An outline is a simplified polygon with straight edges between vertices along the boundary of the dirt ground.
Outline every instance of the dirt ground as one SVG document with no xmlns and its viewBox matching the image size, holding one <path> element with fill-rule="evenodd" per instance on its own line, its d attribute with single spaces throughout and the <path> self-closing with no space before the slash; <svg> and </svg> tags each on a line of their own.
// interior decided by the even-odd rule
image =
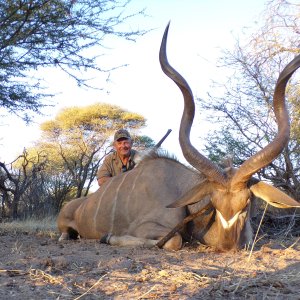
<svg viewBox="0 0 300 300">
<path fill-rule="evenodd" d="M 244 250 L 236 253 L 217 253 L 199 244 L 187 245 L 181 250 L 177 252 L 168 252 L 159 249 L 127 248 L 118 248 L 102 244 L 95 240 L 86 240 L 68 241 L 61 243 L 57 241 L 57 236 L 48 236 L 37 234 L 1 232 L 0 241 L 0 299 L 300 299 L 300 243 L 299 238 L 285 239 L 271 239 L 260 240 L 256 245 L 253 252 Z"/>
</svg>

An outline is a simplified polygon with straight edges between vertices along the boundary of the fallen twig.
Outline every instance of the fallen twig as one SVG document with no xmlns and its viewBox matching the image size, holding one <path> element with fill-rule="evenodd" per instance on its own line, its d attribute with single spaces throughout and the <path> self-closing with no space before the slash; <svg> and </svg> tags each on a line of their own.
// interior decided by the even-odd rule
<svg viewBox="0 0 300 300">
<path fill-rule="evenodd" d="M 99 278 L 98 281 L 85 292 L 81 295 L 73 299 L 76 300 L 77 300 L 81 298 L 85 295 L 91 291 L 89 290 L 91 290 L 100 283 L 103 278 L 107 276 L 107 274 L 105 274 Z"/>
<path fill-rule="evenodd" d="M 156 286 L 155 284 L 153 287 L 152 287 L 145 293 L 136 299 L 141 299 L 150 293 Z"/>
</svg>

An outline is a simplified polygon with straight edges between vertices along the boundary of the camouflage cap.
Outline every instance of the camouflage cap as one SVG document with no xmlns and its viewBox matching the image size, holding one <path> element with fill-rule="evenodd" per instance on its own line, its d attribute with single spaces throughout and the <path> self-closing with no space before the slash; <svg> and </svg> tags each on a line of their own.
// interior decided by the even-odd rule
<svg viewBox="0 0 300 300">
<path fill-rule="evenodd" d="M 116 131 L 114 137 L 114 141 L 116 141 L 122 138 L 129 139 L 131 139 L 131 137 L 128 131 L 124 129 L 119 129 L 121 130 Z"/>
</svg>

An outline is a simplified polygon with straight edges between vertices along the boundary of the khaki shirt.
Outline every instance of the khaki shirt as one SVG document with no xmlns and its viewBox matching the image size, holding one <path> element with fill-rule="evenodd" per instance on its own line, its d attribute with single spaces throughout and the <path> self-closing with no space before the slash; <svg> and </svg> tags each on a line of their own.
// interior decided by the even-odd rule
<svg viewBox="0 0 300 300">
<path fill-rule="evenodd" d="M 118 156 L 116 152 L 114 152 L 110 154 L 104 159 L 103 163 L 99 169 L 98 170 L 97 175 L 97 179 L 99 179 L 103 177 L 112 177 L 124 172 L 128 171 L 133 169 L 136 163 L 135 164 L 134 158 L 137 153 L 137 151 L 131 149 L 130 157 L 126 166 L 126 169 L 122 170 L 123 165 L 121 160 Z"/>
</svg>

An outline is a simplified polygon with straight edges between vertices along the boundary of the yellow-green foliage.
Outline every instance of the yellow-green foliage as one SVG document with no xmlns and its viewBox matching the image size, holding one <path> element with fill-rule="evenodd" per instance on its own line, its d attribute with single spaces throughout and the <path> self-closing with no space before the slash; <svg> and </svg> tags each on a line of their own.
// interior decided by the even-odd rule
<svg viewBox="0 0 300 300">
<path fill-rule="evenodd" d="M 137 127 L 141 127 L 145 125 L 145 118 L 139 114 L 127 111 L 123 109 L 118 106 L 100 103 L 97 103 L 92 105 L 84 107 L 69 107 L 64 109 L 56 116 L 55 120 L 48 121 L 44 122 L 41 126 L 41 130 L 45 132 L 55 132 L 56 134 L 61 132 L 61 130 L 67 130 L 69 129 L 74 130 L 75 128 L 82 127 L 89 130 L 96 126 L 101 126 L 104 128 L 110 125 L 112 120 L 120 124 L 126 125 L 128 123 L 135 122 L 137 125 Z"/>
<path fill-rule="evenodd" d="M 293 85 L 293 89 L 292 91 L 289 85 L 287 91 L 289 95 L 288 97 L 290 105 L 291 125 L 291 138 L 297 140 L 299 144 L 300 140 L 300 106 L 299 102 L 300 90 L 299 86 L 295 85 Z"/>
<path fill-rule="evenodd" d="M 22 155 L 21 155 L 14 161 L 13 166 L 16 169 L 21 169 L 21 168 L 26 166 L 26 169 L 29 170 L 35 165 L 44 161 L 47 159 L 47 152 L 42 151 L 42 149 L 33 148 L 29 148 L 25 151 L 24 151 Z"/>
<path fill-rule="evenodd" d="M 46 121 L 40 125 L 40 129 L 45 132 L 47 132 L 56 131 L 56 132 L 60 130 L 60 129 L 56 121 L 54 120 L 49 120 L 51 121 Z"/>
<path fill-rule="evenodd" d="M 144 125 L 145 124 L 145 120 L 144 117 L 136 113 L 126 112 L 125 111 L 122 115 L 122 119 L 127 122 L 137 122 L 137 121 Z"/>
</svg>

